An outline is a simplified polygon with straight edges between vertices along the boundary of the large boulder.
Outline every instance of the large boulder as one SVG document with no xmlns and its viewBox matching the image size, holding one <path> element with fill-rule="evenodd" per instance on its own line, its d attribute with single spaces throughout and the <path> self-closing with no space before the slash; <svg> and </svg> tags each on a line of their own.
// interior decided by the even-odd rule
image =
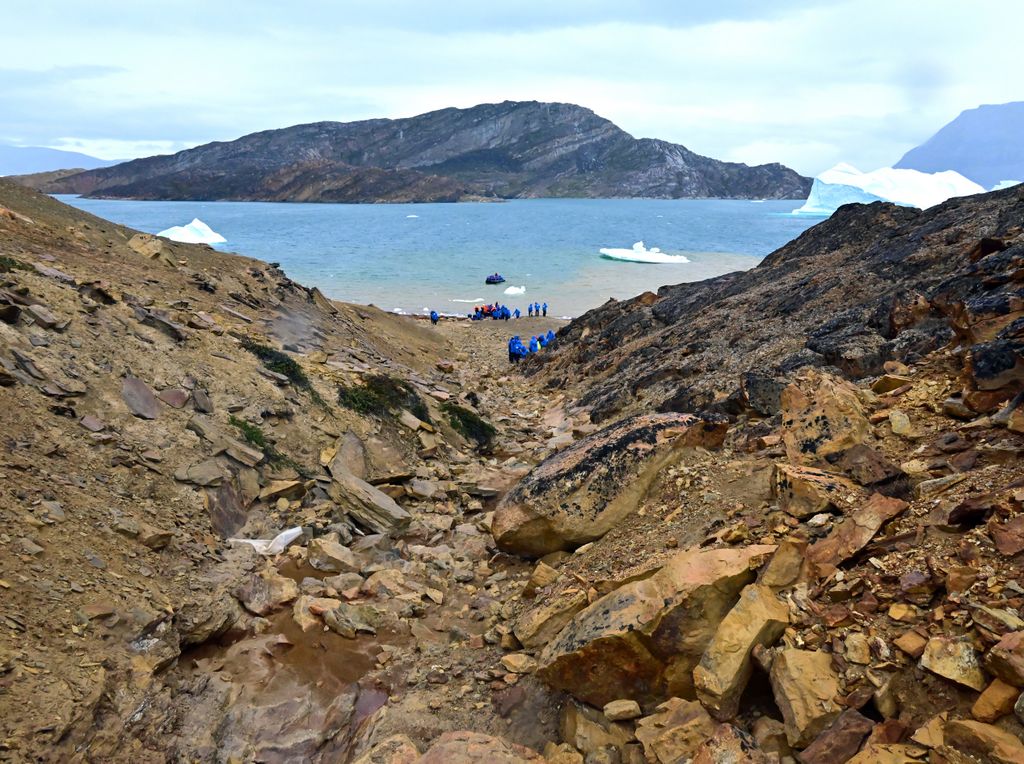
<svg viewBox="0 0 1024 764">
<path fill-rule="evenodd" d="M 582 701 L 601 707 L 614 699 L 632 699 L 642 704 L 656 703 L 672 696 L 695 698 L 692 672 L 711 641 L 721 620 L 737 601 L 741 589 L 754 579 L 754 572 L 774 550 L 774 546 L 760 545 L 737 549 L 686 550 L 673 557 L 657 572 L 648 578 L 626 584 L 600 598 L 578 614 L 541 653 L 538 675 L 552 686 L 567 691 Z"/>
<path fill-rule="evenodd" d="M 864 413 L 857 388 L 848 382 L 815 370 L 810 370 L 783 391 L 781 398 L 783 426 L 782 435 L 788 459 L 792 464 L 822 466 L 827 464 L 826 457 L 837 454 L 865 442 L 870 431 L 870 424 Z"/>
<path fill-rule="evenodd" d="M 757 645 L 770 646 L 779 638 L 789 621 L 788 607 L 776 597 L 769 587 L 752 583 L 742 591 L 739 600 L 722 621 L 714 637 L 694 670 L 694 680 L 698 697 L 714 718 L 725 720 L 734 717 L 739 708 L 740 698 L 752 673 L 751 652 Z"/>
<path fill-rule="evenodd" d="M 636 509 L 659 471 L 678 457 L 683 448 L 699 446 L 714 448 L 722 444 L 727 427 L 726 423 L 685 414 L 666 413 L 635 416 L 601 430 L 548 458 L 526 476 L 503 498 L 494 515 L 492 532 L 499 547 L 513 553 L 530 556 L 540 556 L 555 551 L 571 549 L 599 538 Z"/>
<path fill-rule="evenodd" d="M 776 702 L 783 716 L 786 735 L 790 745 L 799 748 L 807 746 L 837 718 L 842 710 L 835 699 L 840 693 L 839 681 L 831 665 L 831 657 L 828 653 L 790 648 L 781 651 L 773 660 L 770 675 L 770 681 Z"/>
<path fill-rule="evenodd" d="M 328 489 L 328 494 L 353 521 L 363 528 L 374 534 L 398 533 L 408 528 L 411 521 L 411 515 L 390 497 L 365 481 L 343 470 L 342 470 L 332 475 L 332 481 Z"/>
</svg>

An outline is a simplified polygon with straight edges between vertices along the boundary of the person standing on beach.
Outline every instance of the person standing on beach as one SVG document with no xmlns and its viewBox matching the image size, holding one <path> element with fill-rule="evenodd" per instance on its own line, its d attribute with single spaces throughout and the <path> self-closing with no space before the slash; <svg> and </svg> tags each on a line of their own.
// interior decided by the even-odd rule
<svg viewBox="0 0 1024 764">
<path fill-rule="evenodd" d="M 532 304 L 528 304 L 528 315 L 529 317 L 533 317 L 533 306 Z"/>
<path fill-rule="evenodd" d="M 437 325 L 439 320 L 439 316 L 436 311 L 432 310 L 430 314 L 430 318 L 432 325 Z"/>
<path fill-rule="evenodd" d="M 548 306 L 546 302 L 542 305 L 542 312 L 544 317 L 546 317 L 548 308 Z"/>
<path fill-rule="evenodd" d="M 514 317 L 518 320 L 521 316 L 521 312 L 519 308 L 514 309 Z"/>
</svg>

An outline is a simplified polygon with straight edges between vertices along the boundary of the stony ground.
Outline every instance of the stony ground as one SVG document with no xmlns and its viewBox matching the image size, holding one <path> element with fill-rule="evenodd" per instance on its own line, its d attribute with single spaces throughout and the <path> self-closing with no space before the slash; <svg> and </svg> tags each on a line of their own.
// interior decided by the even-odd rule
<svg viewBox="0 0 1024 764">
<path fill-rule="evenodd" d="M 834 370 L 803 369 L 774 390 L 776 411 L 765 413 L 754 392 L 725 415 L 651 412 L 596 425 L 582 404 L 592 378 L 523 372 L 507 363 L 506 338 L 562 328 L 557 319 L 430 323 L 329 302 L 268 264 L 139 235 L 0 182 L 0 760 L 499 762 L 1005 762 L 1024 761 L 1024 644 L 1022 420 L 1016 376 L 979 392 L 961 347 L 950 346 L 850 384 Z M 976 332 L 999 333 L 1021 313 L 1019 303 L 1002 312 L 978 308 Z M 267 539 L 296 527 L 292 542 L 264 554 L 231 538 Z M 588 336 L 573 337 L 572 357 L 586 356 Z"/>
</svg>

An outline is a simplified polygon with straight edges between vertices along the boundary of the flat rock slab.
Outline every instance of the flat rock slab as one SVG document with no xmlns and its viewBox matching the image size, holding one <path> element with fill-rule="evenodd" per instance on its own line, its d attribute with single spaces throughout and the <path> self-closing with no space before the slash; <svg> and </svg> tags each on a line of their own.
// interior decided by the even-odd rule
<svg viewBox="0 0 1024 764">
<path fill-rule="evenodd" d="M 840 693 L 840 685 L 831 665 L 831 655 L 827 653 L 790 648 L 781 651 L 773 660 L 770 675 L 770 680 L 776 702 L 783 716 L 787 740 L 791 746 L 800 748 L 808 745 L 836 719 L 842 710 L 835 700 Z"/>
<path fill-rule="evenodd" d="M 713 448 L 722 444 L 728 424 L 684 414 L 665 413 L 635 416 L 601 430 L 548 458 L 521 480 L 500 502 L 492 523 L 492 532 L 499 547 L 513 553 L 535 557 L 561 550 L 568 550 L 597 539 L 634 511 L 659 471 L 679 455 L 682 448 L 697 446 Z"/>
<path fill-rule="evenodd" d="M 823 576 L 855 554 L 868 544 L 884 523 L 894 518 L 905 510 L 909 505 L 904 501 L 876 493 L 871 496 L 863 506 L 853 511 L 833 529 L 829 536 L 811 545 L 807 551 L 807 558 Z"/>
<path fill-rule="evenodd" d="M 125 377 L 122 382 L 122 396 L 130 411 L 137 417 L 150 420 L 156 419 L 160 414 L 160 405 L 152 390 L 140 379 L 133 377 Z"/>
<path fill-rule="evenodd" d="M 744 588 L 737 603 L 724 618 L 694 671 L 694 681 L 698 698 L 713 716 L 720 720 L 732 719 L 739 709 L 740 698 L 752 673 L 751 652 L 756 645 L 770 646 L 778 639 L 789 622 L 788 607 L 776 597 L 768 586 L 753 584 Z"/>
<path fill-rule="evenodd" d="M 796 466 L 778 462 L 775 466 L 773 481 L 773 495 L 779 499 L 780 507 L 789 514 L 798 518 L 806 518 L 825 511 L 831 507 L 841 508 L 847 506 L 847 498 L 859 496 L 860 490 L 849 479 L 816 468 Z"/>
<path fill-rule="evenodd" d="M 774 546 L 762 545 L 736 549 L 688 550 L 675 556 L 651 577 L 624 585 L 597 600 L 573 618 L 539 656 L 539 674 L 547 683 L 599 708 L 614 700 L 631 699 L 643 704 L 657 702 L 673 695 L 693 697 L 692 672 L 714 635 L 720 622 L 736 602 L 742 588 L 753 580 L 755 571 L 774 550 Z"/>
<path fill-rule="evenodd" d="M 334 475 L 328 490 L 330 496 L 357 524 L 372 533 L 385 534 L 401 532 L 407 528 L 412 520 L 410 514 L 395 502 L 392 498 L 368 483 L 346 472 L 342 471 Z"/>
</svg>

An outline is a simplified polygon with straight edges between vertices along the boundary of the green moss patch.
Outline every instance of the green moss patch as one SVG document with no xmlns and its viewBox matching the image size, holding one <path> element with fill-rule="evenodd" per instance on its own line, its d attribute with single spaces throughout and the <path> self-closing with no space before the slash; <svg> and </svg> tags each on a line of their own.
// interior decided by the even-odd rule
<svg viewBox="0 0 1024 764">
<path fill-rule="evenodd" d="M 477 443 L 478 447 L 482 449 L 488 449 L 492 445 L 496 432 L 495 427 L 471 410 L 450 402 L 445 402 L 441 407 L 446 414 L 451 425 L 455 430 L 468 439 Z"/>
<path fill-rule="evenodd" d="M 423 422 L 431 422 L 429 411 L 425 403 L 412 386 L 406 381 L 382 374 L 367 376 L 361 384 L 349 386 L 340 386 L 338 390 L 338 403 L 344 407 L 362 414 L 381 417 L 390 416 L 403 409 L 407 409 Z"/>
</svg>

